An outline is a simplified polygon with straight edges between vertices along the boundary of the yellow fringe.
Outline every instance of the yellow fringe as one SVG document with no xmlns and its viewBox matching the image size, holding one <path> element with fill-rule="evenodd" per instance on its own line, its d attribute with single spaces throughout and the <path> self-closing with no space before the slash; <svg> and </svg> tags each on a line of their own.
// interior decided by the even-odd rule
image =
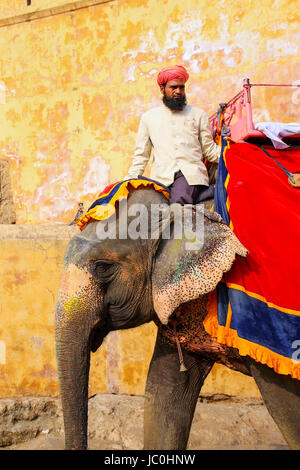
<svg viewBox="0 0 300 470">
<path fill-rule="evenodd" d="M 300 362 L 286 357 L 274 352 L 263 346 L 259 345 L 238 337 L 236 330 L 230 329 L 229 325 L 221 326 L 218 324 L 217 311 L 217 294 L 215 289 L 209 296 L 208 306 L 207 304 L 208 314 L 204 321 L 204 327 L 208 334 L 216 338 L 218 342 L 238 349 L 240 355 L 244 356 L 248 355 L 256 361 L 266 365 L 274 369 L 275 372 L 285 375 L 289 375 L 293 378 L 300 380 Z"/>
</svg>

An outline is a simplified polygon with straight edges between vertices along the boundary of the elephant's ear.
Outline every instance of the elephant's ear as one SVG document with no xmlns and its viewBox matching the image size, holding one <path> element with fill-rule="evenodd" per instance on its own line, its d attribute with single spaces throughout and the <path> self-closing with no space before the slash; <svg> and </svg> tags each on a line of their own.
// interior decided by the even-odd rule
<svg viewBox="0 0 300 470">
<path fill-rule="evenodd" d="M 179 305 L 199 297 L 215 289 L 225 272 L 229 271 L 237 255 L 245 257 L 248 252 L 228 226 L 224 223 L 218 214 L 204 210 L 204 227 L 202 248 L 194 250 L 186 248 L 186 244 L 184 239 L 163 240 L 157 255 L 153 270 L 152 281 L 153 304 L 156 313 L 163 324 L 167 323 L 170 316 Z"/>
</svg>

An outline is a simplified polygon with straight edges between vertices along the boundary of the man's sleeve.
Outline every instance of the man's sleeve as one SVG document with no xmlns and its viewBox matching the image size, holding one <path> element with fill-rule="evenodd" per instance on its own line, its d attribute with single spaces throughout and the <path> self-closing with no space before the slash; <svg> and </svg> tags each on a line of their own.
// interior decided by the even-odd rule
<svg viewBox="0 0 300 470">
<path fill-rule="evenodd" d="M 203 111 L 200 118 L 200 134 L 199 138 L 202 148 L 203 155 L 207 160 L 211 162 L 218 163 L 220 156 L 221 149 L 214 141 L 211 132 L 208 118 L 207 114 Z"/>
<path fill-rule="evenodd" d="M 148 128 L 142 116 L 140 123 L 137 135 L 136 144 L 132 163 L 127 175 L 126 175 L 125 179 L 136 178 L 140 175 L 142 175 L 148 162 L 150 158 L 151 153 L 152 145 L 149 134 Z"/>
</svg>

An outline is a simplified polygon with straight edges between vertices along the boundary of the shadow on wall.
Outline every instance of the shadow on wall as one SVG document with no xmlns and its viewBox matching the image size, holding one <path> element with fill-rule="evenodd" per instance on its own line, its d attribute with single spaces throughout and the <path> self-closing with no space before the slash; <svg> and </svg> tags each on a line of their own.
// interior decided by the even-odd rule
<svg viewBox="0 0 300 470">
<path fill-rule="evenodd" d="M 9 170 L 9 164 L 8 160 L 4 159 L 0 159 L 0 224 L 16 224 L 16 215 L 13 200 Z"/>
</svg>

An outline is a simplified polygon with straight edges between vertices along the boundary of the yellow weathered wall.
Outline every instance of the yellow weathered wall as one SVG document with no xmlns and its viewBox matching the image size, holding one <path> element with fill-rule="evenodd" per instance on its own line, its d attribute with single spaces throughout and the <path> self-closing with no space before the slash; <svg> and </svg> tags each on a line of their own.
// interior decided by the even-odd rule
<svg viewBox="0 0 300 470">
<path fill-rule="evenodd" d="M 50 15 L 51 16 L 61 12 L 70 11 L 81 8 L 107 3 L 112 0 L 38 0 L 32 0 L 30 5 L 27 4 L 27 0 L 15 0 L 8 2 L 5 0 L 0 0 L 0 20 L 6 20 L 9 24 L 18 22 L 26 17 L 33 18 L 34 19 Z"/>
<path fill-rule="evenodd" d="M 77 232 L 77 228 L 66 226 L 10 226 L 0 225 L 1 262 L 0 271 L 0 397 L 19 396 L 59 396 L 59 391 L 55 351 L 54 330 L 55 309 L 65 249 L 70 238 Z M 148 367 L 152 355 L 156 333 L 156 326 L 152 323 L 131 330 L 119 331 L 110 333 L 101 348 L 91 356 L 91 367 L 89 387 L 89 394 L 104 392 L 143 395 Z M 253 379 L 231 371 L 223 366 L 216 366 L 210 374 L 202 391 L 209 394 L 220 393 L 244 396 L 260 396 Z"/>
<path fill-rule="evenodd" d="M 228 100 L 240 89 L 242 78 L 249 77 L 255 82 L 295 83 L 300 76 L 299 45 L 299 0 L 266 0 L 262 1 L 200 0 L 117 0 L 85 8 L 75 9 L 85 2 L 32 0 L 32 7 L 26 7 L 26 1 L 15 0 L 10 2 L 0 1 L 0 117 L 1 121 L 0 156 L 10 158 L 12 180 L 18 223 L 46 224 L 67 222 L 72 219 L 79 201 L 84 202 L 86 208 L 106 185 L 125 176 L 131 161 L 139 119 L 142 112 L 160 102 L 159 91 L 155 81 L 158 70 L 167 64 L 182 63 L 189 69 L 191 76 L 187 87 L 188 101 L 204 108 L 210 114 L 216 110 L 219 102 Z M 300 99 L 299 90 L 264 89 L 255 105 L 255 117 L 260 120 L 277 119 L 289 121 L 297 121 L 297 109 Z M 47 10 L 52 16 L 5 26 L 7 18 Z M 74 4 L 75 10 L 60 15 L 58 9 Z"/>
</svg>

